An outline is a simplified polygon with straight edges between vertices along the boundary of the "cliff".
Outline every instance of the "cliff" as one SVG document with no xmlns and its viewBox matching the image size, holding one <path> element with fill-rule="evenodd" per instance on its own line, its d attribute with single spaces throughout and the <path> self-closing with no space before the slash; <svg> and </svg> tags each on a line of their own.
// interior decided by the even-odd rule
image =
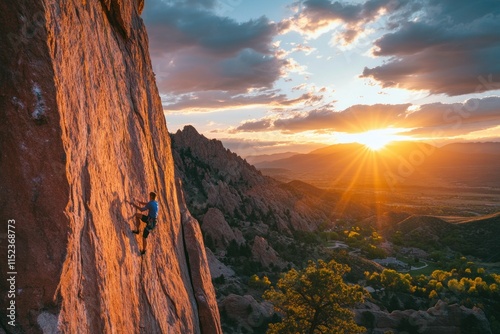
<svg viewBox="0 0 500 334">
<path fill-rule="evenodd" d="M 15 295 L 12 299 L 3 293 L 0 300 L 1 327 L 9 333 L 79 333 L 221 333 L 220 321 L 203 244 L 196 221 L 185 210 L 181 211 L 177 197 L 169 136 L 149 57 L 147 34 L 140 15 L 142 0 L 60 1 L 48 0 L 0 2 L 0 185 L 0 215 L 5 237 L 7 222 L 15 223 L 15 280 Z M 127 201 L 133 198 L 144 200 L 151 189 L 157 192 L 161 210 L 158 225 L 148 239 L 148 252 L 141 257 L 142 238 L 131 233 L 134 211 Z M 15 327 L 9 324 L 5 312 L 11 301 L 15 301 Z M 6 280 L 7 270 L 2 266 L 0 288 L 2 292 L 11 288 Z M 7 254 L 7 238 L 0 238 L 0 254 Z"/>
</svg>

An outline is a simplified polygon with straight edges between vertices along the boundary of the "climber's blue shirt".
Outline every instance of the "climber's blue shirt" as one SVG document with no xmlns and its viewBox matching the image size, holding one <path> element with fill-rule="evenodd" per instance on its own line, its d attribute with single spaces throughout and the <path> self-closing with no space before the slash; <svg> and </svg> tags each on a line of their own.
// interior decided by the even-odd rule
<svg viewBox="0 0 500 334">
<path fill-rule="evenodd" d="M 148 212 L 148 216 L 156 219 L 158 217 L 158 213 L 159 209 L 158 202 L 154 200 L 152 200 L 147 203 L 145 207 L 141 208 L 141 211 L 149 210 Z"/>
</svg>

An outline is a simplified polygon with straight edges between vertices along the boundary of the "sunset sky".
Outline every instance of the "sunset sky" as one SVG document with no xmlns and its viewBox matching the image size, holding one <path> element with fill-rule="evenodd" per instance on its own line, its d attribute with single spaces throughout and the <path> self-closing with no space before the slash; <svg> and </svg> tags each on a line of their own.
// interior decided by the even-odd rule
<svg viewBox="0 0 500 334">
<path fill-rule="evenodd" d="M 378 0 L 341 2 L 328 0 L 289 1 L 281 0 L 147 0 L 143 16 L 148 30 L 151 57 L 170 133 L 190 124 L 207 137 L 222 140 L 224 145 L 242 156 L 290 151 L 306 152 L 320 146 L 344 142 L 361 141 L 365 131 L 378 130 L 377 135 L 398 139 L 424 140 L 430 143 L 441 144 L 451 141 L 500 141 L 500 0 L 482 1 L 458 0 Z"/>
</svg>

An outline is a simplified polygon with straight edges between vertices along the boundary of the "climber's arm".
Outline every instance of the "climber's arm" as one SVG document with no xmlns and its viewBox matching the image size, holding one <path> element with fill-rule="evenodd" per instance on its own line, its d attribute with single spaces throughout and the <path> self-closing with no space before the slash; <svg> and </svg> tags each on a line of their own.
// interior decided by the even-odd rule
<svg viewBox="0 0 500 334">
<path fill-rule="evenodd" d="M 133 207 L 141 211 L 144 211 L 148 209 L 144 206 L 148 203 L 144 202 L 140 202 L 142 201 L 134 200 L 136 201 L 140 204 L 138 205 L 131 201 L 132 202 L 129 202 Z M 140 206 L 141 205 L 143 206 Z"/>
</svg>

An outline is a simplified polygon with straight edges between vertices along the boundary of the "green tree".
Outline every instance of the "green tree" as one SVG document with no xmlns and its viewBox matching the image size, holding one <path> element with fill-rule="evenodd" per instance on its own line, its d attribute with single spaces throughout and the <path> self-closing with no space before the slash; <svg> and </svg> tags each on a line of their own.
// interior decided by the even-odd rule
<svg viewBox="0 0 500 334">
<path fill-rule="evenodd" d="M 412 279 L 411 275 L 398 273 L 397 271 L 390 269 L 384 269 L 381 274 L 380 277 L 381 284 L 387 289 L 389 290 L 401 292 L 410 292 L 414 293 L 415 289 L 412 285 Z"/>
<path fill-rule="evenodd" d="M 268 277 L 264 275 L 262 279 L 259 279 L 261 278 L 257 275 L 255 274 L 251 276 L 248 283 L 249 286 L 255 288 L 264 289 L 268 288 L 271 284 L 271 282 Z"/>
<path fill-rule="evenodd" d="M 338 263 L 333 260 L 327 263 L 319 259 L 318 263 L 310 261 L 305 269 L 299 271 L 292 269 L 279 280 L 276 289 L 272 287 L 264 293 L 264 298 L 271 302 L 277 312 L 283 315 L 282 322 L 269 325 L 268 334 L 291 333 L 317 334 L 350 333 L 363 333 L 366 329 L 355 324 L 353 312 L 349 308 L 364 300 L 363 289 L 358 285 L 349 285 L 344 282 L 343 276 L 350 271 L 350 267 Z"/>
</svg>

